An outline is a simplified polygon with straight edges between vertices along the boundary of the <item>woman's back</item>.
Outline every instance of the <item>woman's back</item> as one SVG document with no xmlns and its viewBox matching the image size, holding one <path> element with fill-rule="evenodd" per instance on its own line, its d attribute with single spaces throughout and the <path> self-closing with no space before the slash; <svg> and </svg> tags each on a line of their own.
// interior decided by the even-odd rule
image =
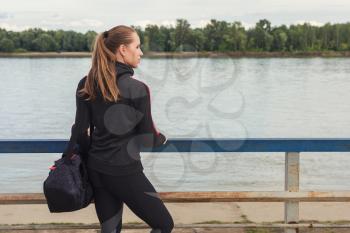
<svg viewBox="0 0 350 233">
<path fill-rule="evenodd" d="M 87 101 L 84 97 L 77 97 L 77 116 L 79 117 L 81 124 L 74 126 L 76 131 L 83 132 L 82 128 L 86 128 L 89 124 L 91 115 L 94 128 L 92 138 L 92 143 L 89 151 L 88 162 L 88 166 L 92 169 L 113 175 L 122 175 L 134 173 L 143 169 L 140 159 L 140 146 L 152 147 L 162 145 L 165 140 L 165 136 L 158 132 L 153 123 L 151 112 L 150 93 L 148 86 L 144 83 L 132 77 L 134 73 L 132 67 L 120 62 L 116 62 L 117 79 L 117 85 L 120 92 L 120 99 L 116 102 L 105 101 L 102 96 L 101 92 L 97 88 L 96 99 Z M 85 76 L 78 84 L 77 91 L 83 88 L 87 79 Z M 69 150 L 64 153 L 68 154 Z M 81 133 L 78 137 L 82 137 Z"/>
</svg>

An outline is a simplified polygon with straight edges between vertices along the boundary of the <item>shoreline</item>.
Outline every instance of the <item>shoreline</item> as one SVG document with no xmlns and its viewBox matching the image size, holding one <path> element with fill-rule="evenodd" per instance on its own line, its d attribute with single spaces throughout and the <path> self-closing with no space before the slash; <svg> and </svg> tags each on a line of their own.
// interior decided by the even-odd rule
<svg viewBox="0 0 350 233">
<path fill-rule="evenodd" d="M 143 57 L 146 58 L 223 58 L 227 57 L 234 58 L 307 58 L 322 57 L 326 58 L 339 57 L 350 57 L 350 51 L 315 51 L 313 52 L 145 52 Z M 0 58 L 66 58 L 87 58 L 91 57 L 91 52 L 39 52 L 9 53 L 0 52 Z"/>
</svg>

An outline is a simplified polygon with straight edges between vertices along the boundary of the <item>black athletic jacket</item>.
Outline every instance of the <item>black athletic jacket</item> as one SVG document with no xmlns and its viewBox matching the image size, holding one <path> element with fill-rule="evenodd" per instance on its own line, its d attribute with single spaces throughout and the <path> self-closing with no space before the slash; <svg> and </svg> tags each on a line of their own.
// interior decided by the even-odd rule
<svg viewBox="0 0 350 233">
<path fill-rule="evenodd" d="M 92 135 L 92 142 L 87 162 L 88 167 L 107 174 L 116 175 L 123 175 L 132 173 L 143 170 L 140 158 L 140 146 L 149 147 L 156 147 L 165 143 L 166 138 L 162 133 L 158 132 L 152 120 L 150 91 L 146 84 L 130 76 L 134 74 L 133 68 L 128 65 L 120 62 L 116 62 L 117 84 L 122 98 L 115 102 L 105 102 L 100 91 L 97 92 L 97 98 L 93 101 L 85 101 L 86 96 L 80 97 L 77 95 L 79 90 L 83 87 L 87 77 L 81 79 L 76 90 L 76 109 L 75 122 L 72 128 L 69 143 L 61 156 L 71 156 L 76 153 L 79 146 L 79 142 L 83 140 L 89 127 L 91 114 L 94 127 L 94 131 Z"/>
</svg>

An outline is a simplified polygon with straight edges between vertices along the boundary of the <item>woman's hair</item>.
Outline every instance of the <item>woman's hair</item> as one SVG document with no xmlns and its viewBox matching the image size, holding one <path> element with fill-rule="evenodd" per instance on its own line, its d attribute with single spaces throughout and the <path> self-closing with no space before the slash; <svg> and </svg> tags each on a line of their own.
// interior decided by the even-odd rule
<svg viewBox="0 0 350 233">
<path fill-rule="evenodd" d="M 96 97 L 96 88 L 98 87 L 105 101 L 116 102 L 119 97 L 119 91 L 116 80 L 116 71 L 115 66 L 116 58 L 115 54 L 118 47 L 122 44 L 126 45 L 132 43 L 132 34 L 136 32 L 133 28 L 123 25 L 119 25 L 109 30 L 104 32 L 97 35 L 95 39 L 92 54 L 92 65 L 87 77 L 84 88 L 79 91 L 79 96 L 88 95 L 87 100 L 94 100 Z"/>
</svg>

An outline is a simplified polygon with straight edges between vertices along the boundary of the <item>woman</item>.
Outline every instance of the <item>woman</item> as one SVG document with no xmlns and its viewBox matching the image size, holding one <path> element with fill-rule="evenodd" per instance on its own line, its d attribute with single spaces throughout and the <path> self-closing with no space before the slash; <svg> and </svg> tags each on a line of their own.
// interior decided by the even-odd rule
<svg viewBox="0 0 350 233">
<path fill-rule="evenodd" d="M 155 129 L 151 114 L 150 91 L 146 84 L 132 77 L 134 73 L 133 68 L 137 67 L 143 54 L 140 48 L 140 39 L 135 30 L 129 26 L 119 25 L 97 36 L 92 55 L 92 66 L 87 76 L 80 80 L 76 92 L 76 114 L 71 136 L 69 143 L 62 155 L 71 157 L 76 151 L 77 145 L 87 131 L 91 120 L 94 127 L 92 135 L 92 142 L 88 154 L 87 163 L 89 175 L 94 191 L 94 197 L 96 212 L 101 225 L 101 233 L 121 232 L 122 223 L 123 203 L 127 205 L 135 214 L 152 228 L 152 232 L 166 233 L 171 232 L 174 226 L 173 219 L 151 183 L 144 174 L 140 158 L 140 146 L 155 147 L 165 144 L 167 138 Z"/>
</svg>

